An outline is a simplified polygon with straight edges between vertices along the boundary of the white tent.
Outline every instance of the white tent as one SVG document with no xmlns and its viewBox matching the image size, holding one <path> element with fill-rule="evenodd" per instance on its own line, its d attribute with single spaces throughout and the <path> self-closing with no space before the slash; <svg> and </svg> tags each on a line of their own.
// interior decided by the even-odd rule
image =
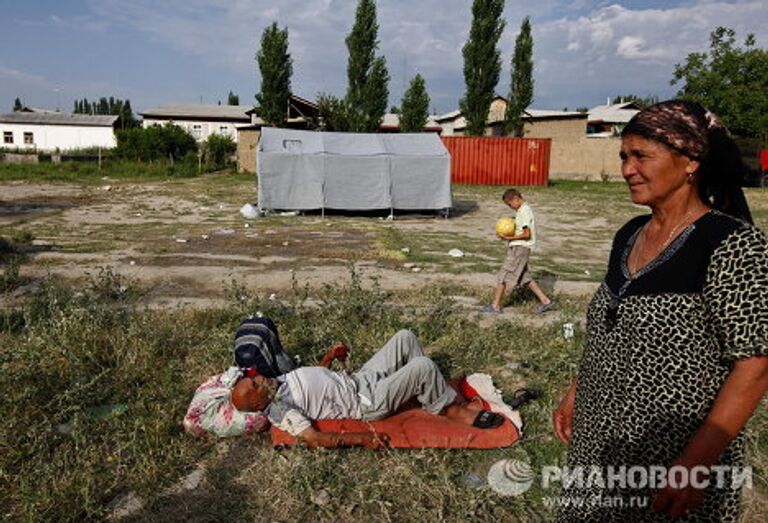
<svg viewBox="0 0 768 523">
<path fill-rule="evenodd" d="M 430 133 L 395 134 L 326 133 L 286 129 L 263 128 L 257 152 L 258 198 L 259 209 L 310 210 L 322 209 L 353 210 L 397 209 L 402 210 L 443 210 L 452 207 L 450 176 L 450 156 L 438 136 Z"/>
</svg>

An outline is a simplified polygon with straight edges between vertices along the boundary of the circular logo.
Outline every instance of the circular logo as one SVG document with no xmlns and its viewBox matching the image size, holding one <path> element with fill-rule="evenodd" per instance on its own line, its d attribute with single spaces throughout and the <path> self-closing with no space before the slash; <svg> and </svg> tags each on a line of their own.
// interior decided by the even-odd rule
<svg viewBox="0 0 768 523">
<path fill-rule="evenodd" d="M 498 461 L 491 466 L 487 478 L 489 486 L 497 493 L 504 496 L 517 496 L 522 494 L 531 488 L 534 480 L 534 473 L 529 464 L 526 462 L 514 459 L 506 459 Z"/>
</svg>

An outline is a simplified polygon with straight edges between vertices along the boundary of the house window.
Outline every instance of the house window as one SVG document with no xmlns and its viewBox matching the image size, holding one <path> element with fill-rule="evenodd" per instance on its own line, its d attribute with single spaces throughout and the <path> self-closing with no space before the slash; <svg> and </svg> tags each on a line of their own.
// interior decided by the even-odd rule
<svg viewBox="0 0 768 523">
<path fill-rule="evenodd" d="M 195 139 L 200 140 L 202 137 L 202 125 L 196 124 L 192 126 L 192 135 Z"/>
<path fill-rule="evenodd" d="M 24 132 L 23 135 L 24 144 L 29 145 L 33 145 L 34 143 L 34 137 L 32 132 Z"/>
<path fill-rule="evenodd" d="M 224 136 L 228 136 L 230 135 L 230 131 L 229 127 L 225 126 L 220 126 L 219 131 L 220 134 Z"/>
<path fill-rule="evenodd" d="M 5 131 L 7 132 L 3 132 L 3 143 L 6 144 L 12 144 L 14 143 L 13 138 L 13 132 L 11 132 Z"/>
</svg>

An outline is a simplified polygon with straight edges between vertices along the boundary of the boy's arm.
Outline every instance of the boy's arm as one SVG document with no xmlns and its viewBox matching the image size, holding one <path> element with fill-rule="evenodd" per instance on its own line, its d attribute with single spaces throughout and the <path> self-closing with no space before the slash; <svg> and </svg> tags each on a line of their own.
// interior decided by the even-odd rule
<svg viewBox="0 0 768 523">
<path fill-rule="evenodd" d="M 507 235 L 498 234 L 497 236 L 503 239 L 508 241 L 515 240 L 526 240 L 531 238 L 531 233 L 529 227 L 524 227 L 522 233 L 518 235 L 511 234 Z"/>
</svg>

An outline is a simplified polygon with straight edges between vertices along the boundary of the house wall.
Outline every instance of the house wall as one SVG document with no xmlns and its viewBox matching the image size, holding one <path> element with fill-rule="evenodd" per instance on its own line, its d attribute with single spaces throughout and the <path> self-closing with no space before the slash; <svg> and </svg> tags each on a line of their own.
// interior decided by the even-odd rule
<svg viewBox="0 0 768 523">
<path fill-rule="evenodd" d="M 116 146 L 116 139 L 112 127 L 79 126 L 73 125 L 44 125 L 38 124 L 0 123 L 0 147 L 9 148 L 17 148 L 23 150 L 31 150 L 52 151 L 56 149 L 65 150 L 93 147 L 111 148 Z M 24 144 L 24 132 L 32 132 L 33 144 Z M 13 144 L 5 143 L 4 137 L 6 132 L 11 132 L 13 136 Z"/>
<path fill-rule="evenodd" d="M 238 172 L 245 172 L 256 173 L 256 148 L 259 142 L 261 130 L 242 130 L 238 132 L 237 151 Z"/>
<path fill-rule="evenodd" d="M 143 121 L 143 127 L 146 128 L 155 125 L 164 125 L 168 123 L 172 123 L 183 128 L 189 132 L 198 142 L 206 140 L 212 134 L 218 134 L 228 136 L 236 142 L 238 141 L 237 125 L 248 125 L 247 121 L 240 122 L 236 123 L 224 121 L 181 120 L 175 120 L 168 118 L 145 117 Z"/>
</svg>

